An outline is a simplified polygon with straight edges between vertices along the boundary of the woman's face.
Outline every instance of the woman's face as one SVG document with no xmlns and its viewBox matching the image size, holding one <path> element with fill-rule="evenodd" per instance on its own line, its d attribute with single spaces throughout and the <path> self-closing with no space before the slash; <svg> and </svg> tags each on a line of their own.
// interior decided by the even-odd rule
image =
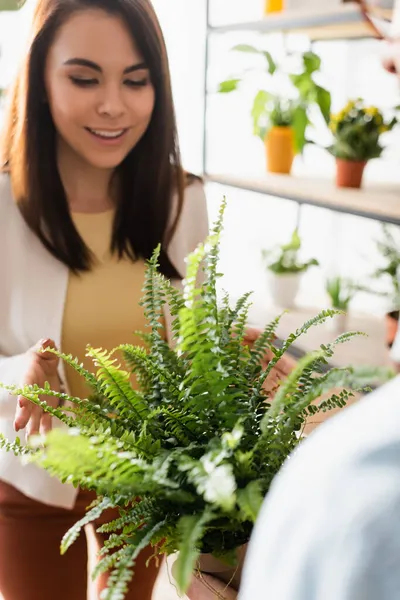
<svg viewBox="0 0 400 600">
<path fill-rule="evenodd" d="M 148 69 L 141 54 L 122 20 L 99 9 L 88 9 L 73 15 L 58 31 L 48 55 L 45 67 L 45 83 L 48 103 L 61 145 L 92 166 L 99 168 L 113 169 L 120 164 L 145 133 L 150 122 L 155 101 L 155 94 Z"/>
</svg>

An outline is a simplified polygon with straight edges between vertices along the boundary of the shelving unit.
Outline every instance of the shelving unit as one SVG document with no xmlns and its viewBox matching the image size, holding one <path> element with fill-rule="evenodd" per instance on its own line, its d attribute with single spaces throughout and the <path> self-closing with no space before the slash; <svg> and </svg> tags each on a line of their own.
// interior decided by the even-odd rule
<svg viewBox="0 0 400 600">
<path fill-rule="evenodd" d="M 332 180 L 314 177 L 303 177 L 267 174 L 259 177 L 243 178 L 228 175 L 208 174 L 204 177 L 208 182 L 264 194 L 269 196 L 278 197 L 294 201 L 300 205 L 310 205 L 344 213 L 350 214 L 393 224 L 400 225 L 400 190 L 395 185 L 371 184 L 360 190 L 338 189 Z"/>
<path fill-rule="evenodd" d="M 393 224 L 400 225 L 400 186 L 367 182 L 362 190 L 337 189 L 332 179 L 264 174 L 257 176 L 240 176 L 224 173 L 207 173 L 207 100 L 208 94 L 207 75 L 211 36 L 229 34 L 229 32 L 250 31 L 262 33 L 285 32 L 301 32 L 313 40 L 328 40 L 339 39 L 358 40 L 364 38 L 374 38 L 375 32 L 365 20 L 357 3 L 349 2 L 340 7 L 313 11 L 290 11 L 267 16 L 257 21 L 241 23 L 217 24 L 210 22 L 210 5 L 213 0 L 206 0 L 207 13 L 206 74 L 204 85 L 205 100 L 203 162 L 205 182 L 264 194 L 268 203 L 268 196 L 290 200 L 298 203 L 300 216 L 301 207 L 307 205 Z M 366 332 L 368 337 L 359 338 L 340 347 L 334 358 L 334 365 L 341 366 L 351 364 L 370 364 L 373 356 L 375 365 L 390 366 L 390 355 L 385 343 L 385 325 L 383 319 L 351 314 L 348 329 Z M 293 355 L 299 357 L 304 353 L 332 340 L 336 333 L 327 325 L 313 329 L 293 347 Z M 278 332 L 279 339 L 283 339 L 309 318 L 317 313 L 318 309 L 297 309 L 292 311 L 283 319 Z M 261 326 L 281 312 L 275 307 L 257 305 L 252 308 L 251 318 L 252 324 Z"/>
<path fill-rule="evenodd" d="M 307 35 L 312 39 L 341 39 L 373 37 L 375 34 L 371 27 L 365 20 L 357 3 L 351 2 L 335 8 L 325 8 L 321 10 L 291 10 L 269 15 L 257 21 L 241 23 L 234 23 L 214 26 L 209 23 L 208 28 L 210 33 L 216 32 L 221 33 L 236 31 L 255 31 L 263 33 L 270 33 L 275 31 L 292 32 L 301 32 Z M 383 11 L 383 15 L 387 15 L 391 11 Z"/>
<path fill-rule="evenodd" d="M 300 206 L 307 204 L 340 212 L 400 225 L 400 187 L 384 185 L 368 185 L 364 189 L 355 191 L 351 190 L 336 189 L 332 181 L 311 178 L 304 178 L 268 175 L 248 178 L 207 172 L 207 105 L 208 95 L 207 76 L 209 60 L 209 41 L 211 35 L 222 35 L 235 31 L 254 31 L 262 33 L 271 33 L 275 31 L 288 32 L 296 32 L 300 31 L 316 40 L 374 38 L 375 32 L 363 16 L 359 4 L 352 2 L 348 2 L 339 7 L 315 10 L 287 11 L 266 16 L 257 21 L 250 22 L 213 25 L 210 20 L 210 7 L 212 0 L 206 0 L 207 37 L 205 59 L 206 73 L 204 85 L 204 128 L 203 151 L 203 175 L 207 181 L 295 201 Z M 390 17 L 391 10 L 382 10 L 382 16 Z"/>
</svg>

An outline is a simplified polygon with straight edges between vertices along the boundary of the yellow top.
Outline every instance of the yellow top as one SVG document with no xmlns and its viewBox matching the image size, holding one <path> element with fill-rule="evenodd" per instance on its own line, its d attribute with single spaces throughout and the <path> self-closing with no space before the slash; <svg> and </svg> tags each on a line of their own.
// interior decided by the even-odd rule
<svg viewBox="0 0 400 600">
<path fill-rule="evenodd" d="M 109 251 L 114 211 L 109 210 L 97 214 L 73 213 L 73 219 L 76 227 L 84 241 L 94 254 L 97 262 L 91 271 L 79 274 L 70 273 L 64 312 L 62 334 L 62 351 L 79 359 L 89 371 L 95 372 L 96 368 L 91 359 L 85 356 L 87 344 L 95 348 L 110 350 L 123 343 L 132 343 L 136 345 L 145 345 L 139 337 L 133 335 L 135 331 L 149 332 L 142 308 L 139 304 L 142 297 L 145 271 L 145 263 L 142 259 L 134 263 L 124 257 L 121 261 Z M 71 395 L 82 398 L 87 397 L 88 392 L 85 380 L 71 368 L 66 365 L 66 375 Z"/>
</svg>

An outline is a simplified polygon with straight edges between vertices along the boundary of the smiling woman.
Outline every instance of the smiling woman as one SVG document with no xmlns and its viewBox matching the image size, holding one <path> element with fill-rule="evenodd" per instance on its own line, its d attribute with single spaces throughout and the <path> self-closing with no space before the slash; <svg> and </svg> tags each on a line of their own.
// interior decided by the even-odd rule
<svg viewBox="0 0 400 600">
<path fill-rule="evenodd" d="M 47 384 L 56 392 L 63 388 L 85 400 L 91 393 L 45 349 L 54 346 L 79 358 L 87 369 L 86 344 L 111 349 L 129 341 L 132 331 L 146 332 L 145 308 L 139 304 L 145 276 L 145 261 L 161 243 L 160 270 L 179 287 L 185 268 L 184 258 L 206 237 L 208 229 L 205 199 L 201 181 L 184 173 L 181 166 L 167 56 L 162 33 L 149 0 L 38 0 L 33 22 L 31 44 L 10 95 L 10 103 L 2 145 L 3 172 L 0 177 L 0 382 Z M 32 465 L 25 467 L 13 456 L 0 452 L 0 595 L 9 600 L 85 600 L 87 593 L 87 544 L 83 537 L 66 557 L 60 557 L 59 546 L 63 535 L 84 512 L 94 495 L 60 483 Z M 10 438 L 23 428 L 28 436 L 60 425 L 22 396 L 15 404 L 8 394 L 0 391 L 0 433 Z M 146 548 L 138 558 L 128 600 L 150 600 L 159 567 L 153 562 L 145 566 L 154 549 Z M 166 305 L 160 319 L 166 339 L 171 339 L 170 313 Z M 107 587 L 107 572 L 96 581 L 96 597 Z M 104 535 L 92 532 L 98 548 L 104 543 Z M 52 398 L 42 398 L 54 406 Z"/>
<path fill-rule="evenodd" d="M 90 268 L 90 255 L 76 232 L 67 209 L 69 203 L 76 207 L 78 197 L 86 199 L 108 180 L 111 186 L 106 202 L 116 204 L 117 211 L 112 244 L 120 255 L 149 257 L 160 239 L 170 240 L 183 202 L 184 181 L 180 160 L 167 57 L 164 43 L 155 14 L 146 1 L 127 0 L 120 2 L 79 0 L 55 2 L 43 0 L 38 3 L 34 19 L 34 34 L 31 48 L 12 92 L 3 145 L 3 162 L 10 168 L 14 194 L 26 221 L 52 253 L 76 272 Z M 161 268 L 169 277 L 178 275 L 163 249 L 161 256 Z M 119 180 L 125 181 L 118 202 L 108 196 L 115 195 L 116 178 L 106 169 L 117 170 Z M 76 178 L 76 169 L 81 169 L 95 168 L 89 185 L 87 177 Z M 174 191 L 178 200 L 178 211 L 172 224 L 169 219 Z M 121 134 L 110 142 L 106 135 Z M 147 198 L 147 202 L 135 202 L 135 197 Z M 86 185 L 87 189 L 76 190 L 75 185 Z"/>
</svg>

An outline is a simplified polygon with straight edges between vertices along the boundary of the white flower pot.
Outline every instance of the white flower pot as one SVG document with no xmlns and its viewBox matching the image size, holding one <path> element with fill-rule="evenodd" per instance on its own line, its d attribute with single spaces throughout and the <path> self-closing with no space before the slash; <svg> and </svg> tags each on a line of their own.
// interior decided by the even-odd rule
<svg viewBox="0 0 400 600">
<path fill-rule="evenodd" d="M 299 273 L 280 275 L 270 272 L 269 277 L 269 289 L 275 304 L 282 308 L 291 308 L 295 305 L 295 301 L 299 288 L 302 274 Z"/>
<path fill-rule="evenodd" d="M 337 335 L 339 335 L 347 331 L 348 331 L 348 317 L 347 312 L 346 314 L 342 314 L 336 315 L 331 319 L 328 321 L 330 325 L 331 330 Z"/>
</svg>

